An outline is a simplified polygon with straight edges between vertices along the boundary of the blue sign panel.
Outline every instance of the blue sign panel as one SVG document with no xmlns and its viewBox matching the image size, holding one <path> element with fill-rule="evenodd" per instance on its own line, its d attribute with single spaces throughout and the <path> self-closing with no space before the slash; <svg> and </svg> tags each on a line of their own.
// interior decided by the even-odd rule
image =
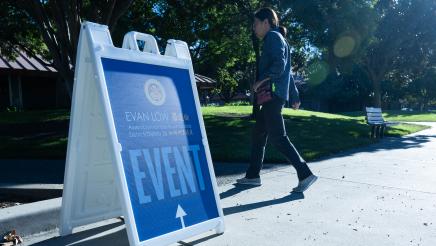
<svg viewBox="0 0 436 246">
<path fill-rule="evenodd" d="M 102 58 L 102 63 L 117 135 L 119 141 L 122 146 L 122 157 L 126 179 L 139 240 L 143 241 L 215 218 L 219 216 L 206 156 L 206 151 L 202 143 L 202 135 L 188 69 L 183 69 L 140 63 Z"/>
</svg>

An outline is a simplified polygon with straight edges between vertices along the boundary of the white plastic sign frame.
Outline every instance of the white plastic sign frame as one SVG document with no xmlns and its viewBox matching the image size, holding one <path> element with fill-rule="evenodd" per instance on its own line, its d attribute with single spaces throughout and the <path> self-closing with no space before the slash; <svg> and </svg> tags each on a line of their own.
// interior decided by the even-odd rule
<svg viewBox="0 0 436 246">
<path fill-rule="evenodd" d="M 160 55 L 155 39 L 150 35 L 134 32 L 126 34 L 122 48 L 114 47 L 107 26 L 86 22 L 81 27 L 76 64 L 75 79 L 71 115 L 61 215 L 60 234 L 67 235 L 73 233 L 73 228 L 120 216 L 124 216 L 130 245 L 167 245 L 214 229 L 217 234 L 224 233 L 224 217 L 217 188 L 216 181 L 196 87 L 192 63 L 186 43 L 182 41 L 169 40 L 166 48 L 165 55 Z M 141 241 L 138 234 L 137 224 L 133 210 L 121 154 L 122 147 L 118 140 L 117 132 L 103 66 L 102 59 L 110 59 L 141 64 L 149 64 L 173 68 L 188 70 L 193 95 L 209 172 L 211 187 L 218 216 L 200 223 L 185 226 L 183 219 L 185 215 L 184 209 L 177 208 L 177 216 L 181 218 L 182 228 Z M 140 51 L 137 44 L 138 39 L 145 43 L 144 51 Z"/>
</svg>

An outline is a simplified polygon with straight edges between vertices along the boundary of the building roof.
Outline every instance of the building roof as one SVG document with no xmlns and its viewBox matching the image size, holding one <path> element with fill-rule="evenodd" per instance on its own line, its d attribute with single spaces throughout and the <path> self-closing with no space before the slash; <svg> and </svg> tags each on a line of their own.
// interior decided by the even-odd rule
<svg viewBox="0 0 436 246">
<path fill-rule="evenodd" d="M 13 61 L 1 55 L 0 56 L 0 71 L 4 71 L 23 72 L 23 73 L 28 72 L 44 72 L 57 73 L 57 70 L 52 66 L 48 66 L 42 63 L 37 59 L 33 57 L 29 56 L 23 51 L 19 51 L 16 60 Z M 199 74 L 195 74 L 195 79 L 200 88 L 205 89 L 214 88 L 216 81 L 208 77 Z M 39 57 L 40 60 L 47 63 L 45 60 Z"/>
<path fill-rule="evenodd" d="M 216 84 L 216 81 L 210 78 L 199 74 L 195 74 L 195 78 L 197 82 L 201 83 Z"/>
<path fill-rule="evenodd" d="M 33 57 L 29 56 L 24 52 L 23 51 L 19 51 L 17 56 L 15 60 L 10 60 L 4 57 L 5 56 L 0 56 L 0 70 L 13 70 L 16 72 L 22 71 L 25 72 L 31 71 L 32 72 L 57 72 L 57 71 L 54 67 L 50 66 L 48 66 L 42 63 L 37 59 Z M 47 62 L 43 59 L 39 57 L 39 59 L 45 62 Z"/>
<path fill-rule="evenodd" d="M 197 84 L 200 89 L 210 89 L 215 87 L 216 85 L 216 81 L 210 78 L 199 74 L 195 74 L 195 79 Z"/>
</svg>

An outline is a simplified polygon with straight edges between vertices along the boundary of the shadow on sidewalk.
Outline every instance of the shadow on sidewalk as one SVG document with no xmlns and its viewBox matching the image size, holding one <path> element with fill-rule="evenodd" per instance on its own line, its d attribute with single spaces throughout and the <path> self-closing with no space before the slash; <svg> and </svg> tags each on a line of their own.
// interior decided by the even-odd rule
<svg viewBox="0 0 436 246">
<path fill-rule="evenodd" d="M 383 139 L 376 143 L 366 146 L 344 151 L 339 153 L 333 154 L 329 156 L 315 160 L 316 162 L 331 159 L 349 156 L 360 153 L 375 153 L 381 151 L 385 151 L 401 149 L 422 148 L 423 144 L 436 140 L 436 135 L 414 135 L 416 136 L 394 137 L 387 137 Z"/>
<path fill-rule="evenodd" d="M 18 159 L 0 159 L 1 172 L 0 173 L 0 184 L 16 184 L 14 185 L 23 184 L 63 184 L 64 178 L 65 160 L 58 160 Z"/>
<path fill-rule="evenodd" d="M 75 233 L 67 236 L 62 237 L 58 236 L 32 245 L 39 246 L 64 246 L 71 245 L 82 246 L 105 245 L 113 245 L 128 246 L 129 244 L 127 235 L 123 221 Z M 269 206 L 293 201 L 305 198 L 302 193 L 291 193 L 280 198 L 232 207 L 224 208 L 223 211 L 226 216 L 228 215 Z M 227 191 L 220 194 L 222 198 L 229 197 L 238 194 L 238 193 L 256 187 L 250 186 L 245 186 L 235 185 L 235 187 Z M 219 236 L 218 234 L 213 234 L 188 243 L 183 241 L 177 242 L 181 245 L 195 245 Z"/>
<path fill-rule="evenodd" d="M 223 212 L 225 216 L 237 213 L 243 212 L 260 208 L 289 202 L 297 200 L 304 199 L 304 194 L 302 193 L 291 193 L 281 198 L 280 198 L 264 201 L 248 204 L 243 205 L 239 205 L 231 207 L 223 208 Z"/>
<path fill-rule="evenodd" d="M 223 208 L 223 212 L 225 216 L 246 211 L 260 208 L 279 204 L 293 201 L 297 200 L 304 199 L 304 193 L 291 193 L 281 198 L 264 201 L 248 204 L 235 206 L 233 207 Z M 221 200 L 226 198 L 237 194 L 243 191 L 251 189 L 256 187 L 255 186 L 241 185 L 234 184 L 233 188 L 227 191 L 220 194 Z M 193 241 L 187 242 L 182 241 L 178 242 L 181 246 L 195 245 L 199 244 L 214 238 L 220 236 L 220 234 L 213 234 Z"/>
<path fill-rule="evenodd" d="M 222 200 L 228 197 L 233 196 L 243 191 L 255 188 L 257 188 L 256 186 L 244 185 L 237 184 L 233 184 L 234 186 L 234 187 L 224 192 L 220 193 L 220 199 Z"/>
<path fill-rule="evenodd" d="M 185 246 L 189 246 L 196 245 L 200 243 L 204 242 L 217 237 L 221 236 L 221 234 L 213 234 L 208 236 L 207 236 L 203 238 L 198 239 L 190 242 L 181 241 L 177 242 L 180 244 L 178 245 Z"/>
<path fill-rule="evenodd" d="M 113 245 L 128 246 L 129 244 L 126 231 L 124 226 L 124 222 L 116 222 L 118 223 L 111 224 L 88 230 L 80 232 L 75 233 L 67 236 L 61 237 L 57 237 L 46 240 L 32 245 L 37 246 L 64 246 L 68 245 L 83 246 L 106 245 Z"/>
</svg>

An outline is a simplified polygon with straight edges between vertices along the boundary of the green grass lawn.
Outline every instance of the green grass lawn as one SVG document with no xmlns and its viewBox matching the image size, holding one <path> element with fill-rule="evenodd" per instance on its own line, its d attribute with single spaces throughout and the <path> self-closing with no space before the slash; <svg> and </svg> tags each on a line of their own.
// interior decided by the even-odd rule
<svg viewBox="0 0 436 246">
<path fill-rule="evenodd" d="M 367 145 L 377 141 L 369 138 L 369 129 L 360 113 L 349 113 L 345 115 L 331 114 L 300 110 L 284 109 L 284 117 L 289 137 L 307 160 L 311 160 L 355 147 Z M 0 113 L 0 158 L 41 158 L 58 159 L 65 158 L 69 119 L 69 112 L 64 110 L 41 111 L 14 113 Z M 251 111 L 251 106 L 227 106 L 223 107 L 204 107 L 202 110 L 213 160 L 231 162 L 248 160 L 250 147 L 251 131 L 254 121 L 247 118 Z M 399 136 L 422 130 L 424 126 L 400 124 L 389 128 L 387 135 Z M 281 162 L 286 161 L 274 149 L 268 146 L 266 156 L 266 162 Z M 408 113 L 407 115 L 396 114 L 391 116 L 396 118 L 407 117 L 407 121 L 414 117 L 418 119 L 428 119 L 433 116 L 413 115 Z"/>
<path fill-rule="evenodd" d="M 386 121 L 392 121 L 413 122 L 436 122 L 436 113 L 425 112 L 405 111 L 396 111 L 386 110 L 388 111 L 383 111 L 383 117 L 384 117 Z M 357 117 L 362 120 L 364 120 L 364 112 L 347 112 L 342 115 Z"/>
<path fill-rule="evenodd" d="M 0 125 L 17 124 L 37 123 L 48 122 L 60 121 L 69 119 L 69 111 L 65 110 L 49 110 L 45 111 L 38 111 L 16 112 L 0 112 Z"/>
<path fill-rule="evenodd" d="M 306 160 L 311 160 L 352 148 L 367 145 L 377 141 L 369 138 L 369 126 L 365 124 L 363 118 L 301 110 L 296 111 L 291 109 L 285 109 L 284 112 L 285 123 L 287 128 L 288 136 Z M 251 107 L 247 106 L 232 106 L 228 107 L 209 107 L 203 108 L 203 114 L 213 159 L 217 161 L 246 161 L 249 157 L 251 131 L 254 121 L 241 118 L 241 116 L 248 116 L 251 111 Z M 408 124 L 400 124 L 389 128 L 388 129 L 386 136 L 401 136 L 427 128 L 428 127 Z M 267 162 L 283 162 L 285 161 L 281 155 L 268 145 L 265 158 Z"/>
<path fill-rule="evenodd" d="M 65 110 L 49 110 L 47 111 L 11 112 L 8 113 L 4 112 L 0 113 L 0 158 L 27 158 L 50 159 L 60 159 L 65 158 L 66 152 L 67 140 L 69 121 L 69 111 Z"/>
</svg>

